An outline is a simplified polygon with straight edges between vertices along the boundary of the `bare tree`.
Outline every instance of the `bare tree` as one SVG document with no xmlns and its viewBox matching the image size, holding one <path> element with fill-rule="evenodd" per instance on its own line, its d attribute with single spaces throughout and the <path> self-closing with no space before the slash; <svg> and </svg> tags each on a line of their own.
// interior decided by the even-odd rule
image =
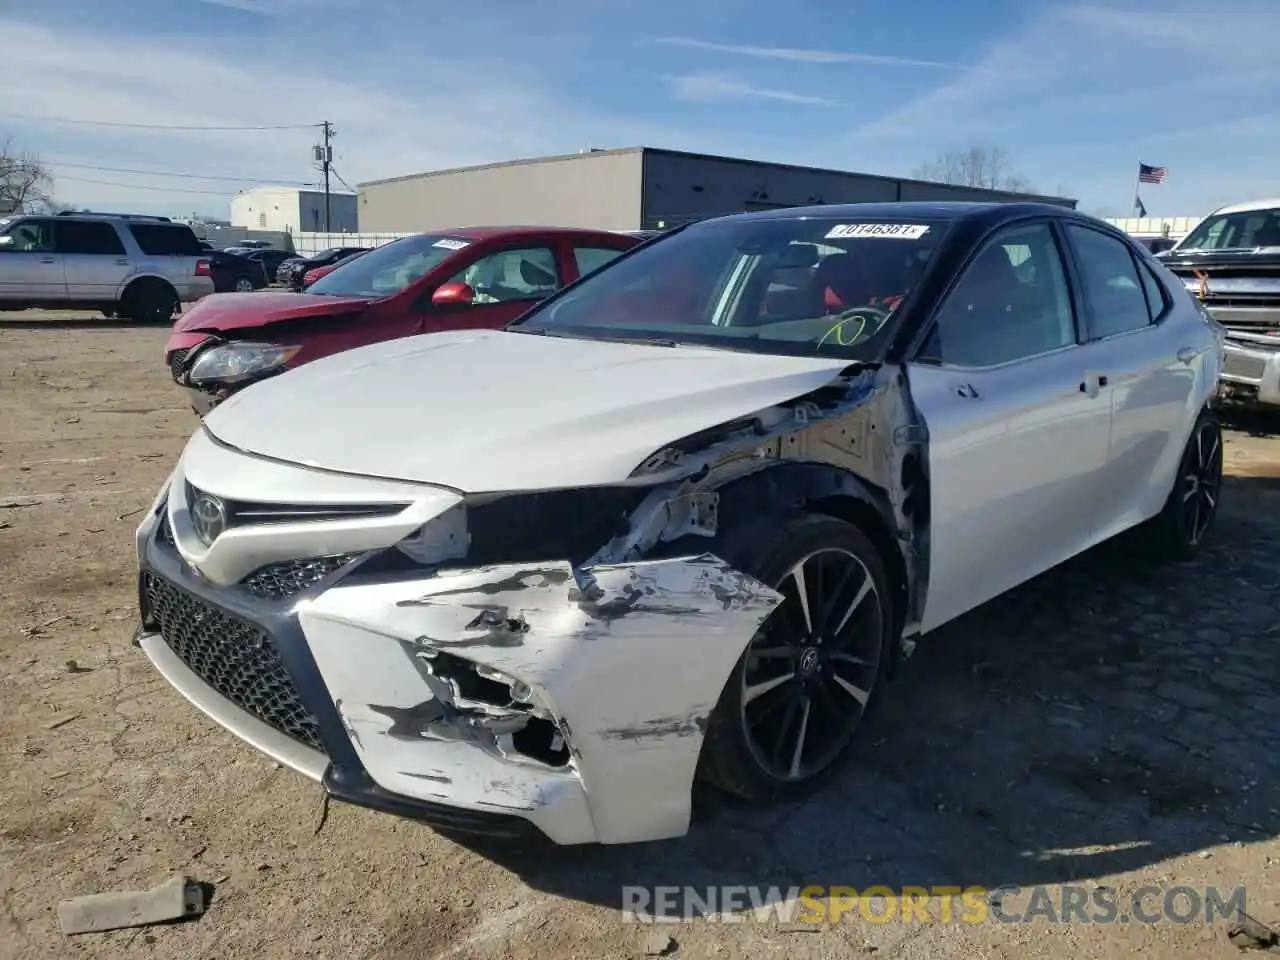
<svg viewBox="0 0 1280 960">
<path fill-rule="evenodd" d="M 47 168 L 33 154 L 17 151 L 10 140 L 0 141 L 0 214 L 43 209 L 51 202 L 52 177 Z"/>
<path fill-rule="evenodd" d="M 921 166 L 913 175 L 919 179 L 964 186 L 1027 193 L 1036 192 L 1028 179 L 1011 171 L 1012 164 L 1008 153 L 1002 147 L 977 144 L 965 149 L 942 153 L 932 161 Z"/>
</svg>

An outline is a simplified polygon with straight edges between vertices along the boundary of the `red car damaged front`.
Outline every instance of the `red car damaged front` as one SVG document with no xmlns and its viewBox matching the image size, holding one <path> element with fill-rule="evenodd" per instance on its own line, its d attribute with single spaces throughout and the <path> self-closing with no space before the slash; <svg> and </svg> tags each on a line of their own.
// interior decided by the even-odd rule
<svg viewBox="0 0 1280 960">
<path fill-rule="evenodd" d="M 173 379 L 188 392 L 193 406 L 201 416 L 222 400 L 252 384 L 327 355 L 383 341 L 442 330 L 501 328 L 564 284 L 638 244 L 638 238 L 601 231 L 534 227 L 466 228 L 404 238 L 346 260 L 301 293 L 271 291 L 248 294 L 217 294 L 204 298 L 178 320 L 166 348 L 166 364 Z"/>
<path fill-rule="evenodd" d="M 220 401 L 248 384 L 356 344 L 344 342 L 346 333 L 372 301 L 368 299 L 327 297 L 290 293 L 264 292 L 260 293 L 229 293 L 205 297 L 179 318 L 166 346 L 166 361 L 174 380 L 187 390 L 194 408 L 202 416 Z M 211 357 L 214 349 L 219 347 L 222 361 L 217 375 L 206 380 L 196 366 L 203 357 Z"/>
</svg>

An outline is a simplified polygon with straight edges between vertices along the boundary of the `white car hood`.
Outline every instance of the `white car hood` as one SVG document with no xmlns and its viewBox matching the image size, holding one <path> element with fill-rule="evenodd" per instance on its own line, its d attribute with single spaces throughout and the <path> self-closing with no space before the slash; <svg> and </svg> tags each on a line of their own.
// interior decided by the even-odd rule
<svg viewBox="0 0 1280 960">
<path fill-rule="evenodd" d="M 491 331 L 454 331 L 388 341 L 324 358 L 247 388 L 212 410 L 203 426 L 218 439 L 245 452 L 344 473 L 449 486 L 465 492 L 532 490 L 607 484 L 622 481 L 645 459 L 675 440 L 810 392 L 829 382 L 850 363 L 841 360 L 766 355 L 683 346 L 660 347 Z"/>
</svg>

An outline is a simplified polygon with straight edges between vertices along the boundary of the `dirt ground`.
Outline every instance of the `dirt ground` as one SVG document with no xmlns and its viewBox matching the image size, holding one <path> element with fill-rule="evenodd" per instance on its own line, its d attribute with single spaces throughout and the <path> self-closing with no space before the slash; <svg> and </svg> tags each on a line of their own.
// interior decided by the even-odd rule
<svg viewBox="0 0 1280 960">
<path fill-rule="evenodd" d="M 1098 550 L 976 611 L 922 643 L 890 688 L 846 775 L 806 805 L 760 813 L 715 806 L 683 840 L 625 848 L 513 850 L 463 846 L 420 825 L 334 803 L 322 825 L 319 788 L 262 757 L 208 721 L 161 680 L 130 640 L 136 623 L 132 531 L 197 422 L 162 369 L 164 331 L 14 314 L 0 320 L 0 705 L 0 957 L 347 958 L 627 958 L 658 948 L 692 960 L 727 956 L 965 958 L 1089 957 L 1226 958 L 1242 953 L 1226 936 L 1226 924 L 875 923 L 854 916 L 824 927 L 694 920 L 662 927 L 673 942 L 652 942 L 653 928 L 620 919 L 623 884 L 904 885 L 1076 885 L 1128 894 L 1144 885 L 1246 887 L 1249 914 L 1280 927 L 1280 439 L 1280 420 L 1250 419 L 1228 433 L 1228 482 L 1212 547 L 1192 565 L 1146 569 Z M 57 930 L 57 902 L 81 894 L 151 887 L 177 871 L 214 886 L 208 913 L 188 924 L 65 938 Z"/>
</svg>

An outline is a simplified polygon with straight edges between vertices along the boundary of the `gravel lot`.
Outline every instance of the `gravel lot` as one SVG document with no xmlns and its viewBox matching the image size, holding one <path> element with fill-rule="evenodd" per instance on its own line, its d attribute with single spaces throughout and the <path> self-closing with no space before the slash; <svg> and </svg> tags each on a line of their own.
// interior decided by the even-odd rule
<svg viewBox="0 0 1280 960">
<path fill-rule="evenodd" d="M 1252 419 L 1228 434 L 1228 487 L 1211 549 L 1193 565 L 1152 570 L 1098 550 L 977 611 L 919 645 L 839 783 L 803 807 L 756 813 L 713 807 L 685 840 L 638 847 L 536 851 L 469 849 L 416 824 L 335 804 L 322 825 L 319 790 L 217 729 L 160 680 L 130 640 L 136 622 L 131 532 L 197 421 L 162 370 L 163 330 L 111 326 L 110 321 L 0 316 L 0 549 L 7 585 L 0 597 L 0 671 L 6 720 L 0 727 L 0 957 L 349 958 L 635 957 L 643 954 L 652 930 L 619 920 L 622 884 L 1034 885 L 1072 883 L 1127 892 L 1147 884 L 1247 886 L 1249 912 L 1264 922 L 1280 923 L 1280 669 L 1280 420 Z M 896 957 L 1235 957 L 1225 924 L 874 924 L 852 917 L 823 929 L 697 921 L 668 926 L 675 956 Z M 66 896 L 150 886 L 179 871 L 216 887 L 208 913 L 194 923 L 65 939 L 56 929 L 56 904 Z"/>
</svg>

